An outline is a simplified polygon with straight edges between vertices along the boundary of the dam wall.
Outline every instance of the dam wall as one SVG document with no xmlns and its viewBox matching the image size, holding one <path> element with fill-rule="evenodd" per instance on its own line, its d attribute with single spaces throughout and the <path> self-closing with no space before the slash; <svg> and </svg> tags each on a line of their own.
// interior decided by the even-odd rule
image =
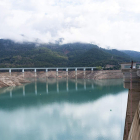
<svg viewBox="0 0 140 140">
<path fill-rule="evenodd" d="M 133 121 L 131 127 L 128 137 L 128 140 L 139 140 L 140 138 L 140 101 L 137 108 L 138 109 L 136 109 Z"/>
<path fill-rule="evenodd" d="M 136 110 L 137 110 L 140 99 L 140 91 L 133 90 L 129 90 L 128 95 L 127 108 L 125 122 L 124 135 L 123 140 L 128 140 L 129 132 L 130 134 L 130 129 L 131 129 L 135 114 Z"/>
<path fill-rule="evenodd" d="M 133 66 L 133 62 L 131 63 L 127 63 L 125 67 L 125 64 L 122 64 L 122 70 L 123 76 L 124 88 L 127 88 L 128 90 L 128 97 L 127 106 L 125 122 L 124 133 L 123 140 L 139 140 L 140 138 L 140 134 L 139 136 L 140 131 L 139 126 L 140 123 L 138 115 L 139 117 L 140 115 L 139 107 L 140 99 L 140 70 L 136 63 Z"/>
</svg>

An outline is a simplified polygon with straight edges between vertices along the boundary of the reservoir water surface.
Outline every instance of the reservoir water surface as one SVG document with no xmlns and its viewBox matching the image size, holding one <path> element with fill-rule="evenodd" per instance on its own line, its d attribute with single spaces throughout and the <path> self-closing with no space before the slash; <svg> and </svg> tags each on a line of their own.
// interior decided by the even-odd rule
<svg viewBox="0 0 140 140">
<path fill-rule="evenodd" d="M 123 83 L 122 79 L 102 80 L 96 80 L 74 79 L 44 79 L 40 80 L 32 80 L 32 82 L 21 86 L 5 88 L 0 89 L 0 140 L 123 140 L 123 135 L 125 118 L 127 101 L 128 90 L 123 88 Z"/>
</svg>

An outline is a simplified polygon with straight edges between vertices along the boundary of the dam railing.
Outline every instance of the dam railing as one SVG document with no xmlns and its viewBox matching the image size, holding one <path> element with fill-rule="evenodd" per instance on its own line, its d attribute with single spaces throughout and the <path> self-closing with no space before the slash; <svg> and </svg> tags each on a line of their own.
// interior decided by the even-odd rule
<svg viewBox="0 0 140 140">
<path fill-rule="evenodd" d="M 26 69 L 26 71 L 29 70 L 34 70 L 35 74 L 37 71 L 38 70 L 42 70 L 46 71 L 46 73 L 50 70 L 56 70 L 56 74 L 58 77 L 58 71 L 61 70 L 66 70 L 68 76 L 68 70 L 75 70 L 75 75 L 77 75 L 77 70 L 83 70 L 85 72 L 87 70 L 89 70 L 94 71 L 92 70 L 97 69 L 97 67 L 50 67 L 46 68 L 0 68 L 0 71 L 9 71 L 10 74 L 12 71 L 17 71 L 21 70 L 23 74 L 24 73 Z"/>
<path fill-rule="evenodd" d="M 68 71 L 69 70 L 73 70 L 77 71 L 78 69 L 82 70 L 80 69 L 87 70 L 85 69 L 89 69 L 93 70 L 98 68 L 96 67 L 52 67 L 44 68 L 40 67 L 42 68 L 0 68 L 0 71 L 7 71 L 12 72 L 12 70 L 22 70 L 20 71 L 24 72 L 24 70 L 34 70 L 35 73 L 37 70 L 45 70 L 47 72 L 49 70 L 56 70 L 56 71 L 60 70 L 64 70 Z"/>
</svg>

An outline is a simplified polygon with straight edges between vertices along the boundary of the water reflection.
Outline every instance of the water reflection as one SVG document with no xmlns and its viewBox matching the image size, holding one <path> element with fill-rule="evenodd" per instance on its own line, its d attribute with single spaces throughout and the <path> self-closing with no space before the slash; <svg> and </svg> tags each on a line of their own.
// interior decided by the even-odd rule
<svg viewBox="0 0 140 140">
<path fill-rule="evenodd" d="M 12 97 L 12 90 L 10 90 L 10 97 Z"/>
<path fill-rule="evenodd" d="M 125 116 L 127 96 L 127 90 L 123 88 L 123 84 L 121 80 L 103 80 L 97 81 L 82 79 L 72 79 L 74 80 L 66 79 L 43 79 L 45 80 L 38 81 L 18 87 L 1 89 L 0 100 L 0 133 L 1 131 L 0 139 L 5 140 L 9 139 L 12 140 L 40 140 L 38 139 L 45 140 L 98 140 L 120 140 L 122 139 Z M 12 99 L 11 97 L 12 92 Z"/>
<path fill-rule="evenodd" d="M 26 84 L 21 86 L 15 87 L 11 87 L 0 89 L 0 98 L 7 97 L 8 92 L 10 93 L 10 97 L 21 96 L 37 95 L 38 95 L 38 93 L 43 95 L 44 94 L 55 93 L 55 92 L 59 93 L 60 92 L 62 93 L 76 91 L 80 91 L 80 92 L 84 90 L 97 90 L 99 87 L 102 91 L 103 88 L 107 88 L 108 85 L 110 89 L 111 88 L 115 88 L 117 89 L 113 91 L 115 92 L 118 92 L 118 90 L 125 90 L 122 86 L 123 81 L 121 79 L 119 80 L 95 80 L 77 79 L 57 79 L 59 78 L 53 79 L 48 79 L 48 78 L 44 80 L 39 80 L 35 79 L 35 81 L 29 84 Z M 40 87 L 40 83 L 42 88 L 40 88 L 38 90 L 38 86 Z"/>
<path fill-rule="evenodd" d="M 37 95 L 37 81 L 35 81 L 35 95 Z"/>
</svg>

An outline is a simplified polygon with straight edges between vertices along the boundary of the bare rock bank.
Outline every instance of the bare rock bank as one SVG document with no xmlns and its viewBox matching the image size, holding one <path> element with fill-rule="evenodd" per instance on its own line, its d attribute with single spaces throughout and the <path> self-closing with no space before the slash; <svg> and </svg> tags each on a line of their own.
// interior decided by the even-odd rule
<svg viewBox="0 0 140 140">
<path fill-rule="evenodd" d="M 4 87 L 17 86 L 22 85 L 24 83 L 28 83 L 29 81 L 23 78 L 22 75 L 20 75 L 16 74 L 11 76 L 6 73 L 0 73 L 0 88 Z"/>
<path fill-rule="evenodd" d="M 93 79 L 97 80 L 104 79 L 121 79 L 123 78 L 123 74 L 122 74 L 121 70 L 109 70 L 93 71 L 94 72 L 90 71 L 85 71 L 85 73 L 84 75 L 84 71 L 80 70 L 77 71 L 77 77 L 75 71 L 69 71 L 68 74 L 68 78 L 73 79 L 76 77 L 79 79 L 85 78 L 86 79 Z M 58 74 L 58 78 L 65 78 L 67 77 L 67 73 L 64 71 L 59 71 Z M 47 75 L 48 78 L 55 78 L 56 76 L 56 72 L 54 71 L 49 71 Z M 42 78 L 46 76 L 43 73 L 41 74 L 38 73 L 38 77 L 40 78 L 42 77 Z"/>
<path fill-rule="evenodd" d="M 0 76 L 0 88 L 4 87 L 13 86 L 18 86 L 24 83 L 32 82 L 31 81 L 30 79 L 36 78 L 40 78 L 39 79 L 48 77 L 49 78 L 56 78 L 56 77 L 60 78 L 64 78 L 69 77 L 67 78 L 74 79 L 76 76 L 79 79 L 85 78 L 86 79 L 93 79 L 97 80 L 104 79 L 119 79 L 123 78 L 123 74 L 122 74 L 121 70 L 109 70 L 93 71 L 85 71 L 85 73 L 81 70 L 77 70 L 77 76 L 75 71 L 68 71 L 68 73 L 65 71 L 59 71 L 57 77 L 56 71 L 49 71 L 46 73 L 45 71 L 41 71 L 36 73 L 28 71 L 29 72 L 20 73 L 22 72 L 12 72 L 10 75 L 8 72 L 2 73 L 1 71 Z"/>
</svg>

